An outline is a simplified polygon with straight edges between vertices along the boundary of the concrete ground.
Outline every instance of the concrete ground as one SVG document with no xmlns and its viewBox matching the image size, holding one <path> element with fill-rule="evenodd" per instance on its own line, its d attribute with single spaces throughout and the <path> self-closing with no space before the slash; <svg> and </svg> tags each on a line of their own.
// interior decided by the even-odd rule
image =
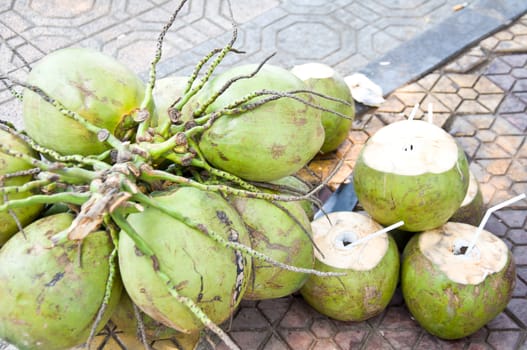
<svg viewBox="0 0 527 350">
<path fill-rule="evenodd" d="M 494 1 L 410 0 L 336 0 L 246 0 L 233 2 L 234 13 L 240 29 L 239 47 L 248 54 L 226 60 L 225 66 L 246 62 L 258 62 L 273 51 L 278 52 L 271 62 L 289 68 L 295 64 L 311 61 L 327 62 L 343 75 L 359 71 L 366 73 L 387 92 L 386 102 L 376 109 L 361 108 L 348 139 L 336 153 L 318 158 L 311 163 L 311 169 L 324 177 L 340 158 L 346 163 L 330 182 L 333 189 L 349 176 L 362 145 L 379 128 L 408 114 L 416 102 L 424 108 L 431 102 L 436 113 L 435 121 L 457 138 L 469 157 L 471 169 L 480 184 L 485 203 L 489 206 L 527 191 L 527 19 L 525 2 L 512 0 Z M 503 239 L 511 249 L 517 265 L 517 282 L 512 299 L 505 311 L 475 334 L 457 341 L 444 341 L 428 334 L 410 316 L 398 291 L 387 309 L 380 315 L 364 322 L 337 322 L 315 312 L 297 295 L 273 300 L 243 303 L 227 331 L 242 349 L 527 349 L 527 200 L 493 214 L 486 228 Z M 5 0 L 0 3 L 0 70 L 23 79 L 31 66 L 47 53 L 59 48 L 73 46 L 92 47 L 116 57 L 144 77 L 153 53 L 158 32 L 178 2 L 158 0 L 26 0 Z M 188 3 L 167 38 L 163 59 L 159 67 L 160 76 L 188 73 L 193 65 L 213 47 L 223 46 L 230 35 L 231 26 L 226 0 L 205 0 Z M 96 339 L 100 349 L 141 349 L 140 345 L 110 325 Z M 22 127 L 19 104 L 3 86 L 0 90 L 0 117 Z M 152 345 L 156 349 L 175 349 L 173 341 L 159 341 Z M 211 348 L 210 342 L 202 340 L 199 347 Z M 220 343 L 214 348 L 225 349 Z"/>
</svg>

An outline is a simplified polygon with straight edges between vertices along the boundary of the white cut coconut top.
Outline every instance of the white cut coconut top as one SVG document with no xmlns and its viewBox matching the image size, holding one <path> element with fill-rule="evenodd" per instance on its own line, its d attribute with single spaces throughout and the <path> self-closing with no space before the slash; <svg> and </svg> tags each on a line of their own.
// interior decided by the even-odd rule
<svg viewBox="0 0 527 350">
<path fill-rule="evenodd" d="M 479 186 L 477 181 L 475 177 L 471 171 L 469 171 L 469 184 L 466 195 L 461 205 L 461 207 L 463 207 L 469 205 L 474 199 L 477 195 L 478 194 Z"/>
<path fill-rule="evenodd" d="M 294 66 L 291 71 L 291 72 L 303 81 L 314 78 L 315 79 L 324 79 L 333 77 L 336 73 L 334 69 L 327 65 L 320 63 L 313 63 L 315 62 Z"/>
<path fill-rule="evenodd" d="M 458 147 L 453 137 L 438 126 L 424 121 L 416 120 L 404 120 L 387 125 L 376 132 L 367 142 L 363 150 L 363 159 L 368 166 L 382 172 L 413 176 L 428 173 L 441 173 L 452 169 L 458 161 Z"/>
<path fill-rule="evenodd" d="M 424 255 L 453 281 L 459 283 L 476 285 L 484 281 L 488 275 L 501 271 L 507 263 L 508 249 L 503 241 L 491 233 L 485 230 L 482 231 L 478 241 L 468 256 L 459 252 L 466 250 L 475 233 L 477 227 L 463 223 L 449 222 L 439 228 L 422 233 L 419 238 L 419 248 Z"/>
<path fill-rule="evenodd" d="M 356 246 L 350 246 L 350 243 L 382 229 L 382 227 L 369 217 L 353 212 L 332 212 L 325 216 L 319 218 L 311 223 L 314 241 L 317 246 L 323 253 L 323 258 L 315 248 L 315 255 L 317 259 L 325 264 L 336 268 L 349 269 L 360 271 L 365 271 L 370 270 L 377 266 L 387 252 L 389 242 L 387 234 L 376 237 Z"/>
</svg>

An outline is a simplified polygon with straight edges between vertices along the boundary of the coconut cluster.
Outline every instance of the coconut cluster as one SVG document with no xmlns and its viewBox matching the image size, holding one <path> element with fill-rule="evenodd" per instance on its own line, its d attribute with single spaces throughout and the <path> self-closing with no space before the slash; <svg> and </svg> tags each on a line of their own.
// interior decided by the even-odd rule
<svg viewBox="0 0 527 350">
<path fill-rule="evenodd" d="M 22 87 L 24 133 L 6 124 L 0 124 L 0 251 L 0 338 L 22 349 L 67 349 L 90 341 L 111 320 L 133 344 L 170 338 L 192 348 L 205 328 L 215 333 L 232 350 L 238 347 L 219 325 L 232 318 L 242 300 L 259 300 L 283 297 L 301 290 L 311 274 L 323 278 L 344 274 L 317 268 L 315 253 L 317 247 L 311 224 L 315 204 L 320 204 L 311 187 L 294 175 L 319 153 L 333 152 L 348 135 L 355 112 L 350 90 L 339 75 L 328 66 L 297 67 L 292 71 L 267 63 L 236 66 L 217 75 L 213 68 L 199 75 L 202 66 L 218 52 L 214 51 L 197 64 L 195 74 L 187 77 L 174 76 L 156 80 L 155 61 L 147 84 L 118 61 L 92 49 L 68 48 L 55 51 L 41 59 L 31 71 L 26 82 L 12 81 Z M 230 42 L 210 65 L 214 68 L 233 47 Z"/>
<path fill-rule="evenodd" d="M 411 118 L 382 127 L 368 140 L 362 149 L 353 171 L 354 184 L 359 202 L 371 219 L 385 226 L 401 221 L 405 224 L 391 233 L 402 252 L 400 277 L 403 297 L 411 313 L 423 328 L 440 338 L 457 339 L 475 332 L 502 311 L 510 300 L 515 281 L 514 262 L 506 245 L 490 232 L 485 231 L 477 241 L 473 241 L 484 212 L 482 196 L 476 180 L 469 170 L 468 163 L 463 150 L 451 135 L 431 122 Z"/>
</svg>

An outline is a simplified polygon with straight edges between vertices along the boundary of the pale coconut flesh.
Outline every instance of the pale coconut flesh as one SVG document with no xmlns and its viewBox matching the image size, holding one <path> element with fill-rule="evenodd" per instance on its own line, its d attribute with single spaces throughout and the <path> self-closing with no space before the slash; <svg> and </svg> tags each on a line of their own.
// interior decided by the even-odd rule
<svg viewBox="0 0 527 350">
<path fill-rule="evenodd" d="M 449 222 L 439 228 L 421 233 L 413 237 L 407 245 L 403 254 L 401 280 L 402 293 L 409 310 L 422 327 L 432 334 L 445 339 L 455 339 L 464 337 L 475 332 L 503 311 L 509 302 L 515 283 L 515 265 L 510 251 L 503 241 L 488 231 L 483 230 L 473 249 L 468 254 L 467 249 L 478 227 L 462 223 Z"/>
<path fill-rule="evenodd" d="M 309 88 L 316 92 L 335 98 L 341 99 L 350 103 L 350 104 L 330 100 L 315 96 L 319 105 L 332 111 L 336 111 L 348 117 L 346 118 L 324 110 L 321 116 L 325 134 L 324 142 L 320 149 L 322 153 L 327 153 L 336 150 L 339 146 L 347 137 L 352 125 L 355 114 L 354 101 L 351 95 L 350 89 L 342 77 L 331 67 L 321 63 L 312 62 L 293 67 L 291 72 L 301 79 Z"/>
<path fill-rule="evenodd" d="M 353 246 L 353 242 L 358 240 L 382 229 L 380 225 L 367 216 L 352 212 L 333 212 L 312 222 L 313 239 L 322 254 L 315 249 L 316 262 L 314 268 L 321 271 L 346 273 L 342 277 L 321 277 L 310 275 L 307 281 L 300 291 L 306 302 L 319 312 L 334 319 L 345 321 L 361 321 L 377 315 L 385 309 L 395 292 L 399 274 L 399 254 L 393 238 L 386 234 L 381 235 L 357 245 Z"/>
<path fill-rule="evenodd" d="M 482 193 L 478 182 L 473 173 L 469 170 L 469 185 L 464 199 L 460 207 L 448 221 L 461 222 L 477 226 L 481 221 L 484 215 L 485 209 Z"/>
<path fill-rule="evenodd" d="M 361 152 L 354 169 L 354 183 L 359 201 L 367 212 L 377 221 L 384 225 L 390 225 L 402 220 L 406 224 L 400 228 L 406 231 L 416 232 L 434 228 L 442 225 L 453 215 L 463 201 L 469 183 L 468 163 L 463 150 L 459 147 L 454 138 L 442 129 L 430 123 L 416 120 L 406 120 L 391 124 L 380 129 L 368 140 Z"/>
</svg>

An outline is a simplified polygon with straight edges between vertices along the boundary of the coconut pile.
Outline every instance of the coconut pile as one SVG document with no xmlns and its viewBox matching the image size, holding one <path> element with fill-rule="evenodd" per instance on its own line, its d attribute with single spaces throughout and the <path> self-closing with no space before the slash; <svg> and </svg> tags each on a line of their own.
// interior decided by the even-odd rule
<svg viewBox="0 0 527 350">
<path fill-rule="evenodd" d="M 334 319 L 358 321 L 377 315 L 387 306 L 399 282 L 409 309 L 423 327 L 439 337 L 451 339 L 472 333 L 502 311 L 510 298 L 516 276 L 510 252 L 500 239 L 485 231 L 473 240 L 474 225 L 447 222 L 481 215 L 481 196 L 476 185 L 469 185 L 470 174 L 464 153 L 448 133 L 426 121 L 409 120 L 395 123 L 378 131 L 366 144 L 354 169 L 354 183 L 360 203 L 368 215 L 351 212 L 328 213 L 313 221 L 314 211 L 322 205 L 316 195 L 324 183 L 312 188 L 296 174 L 317 155 L 335 151 L 347 137 L 355 114 L 353 97 L 345 80 L 330 67 L 315 62 L 288 70 L 269 63 L 272 55 L 262 62 L 236 66 L 217 75 L 216 70 L 227 55 L 243 54 L 235 46 L 238 31 L 234 25 L 231 41 L 202 58 L 189 76 L 157 79 L 156 67 L 162 56 L 163 38 L 187 1 L 182 1 L 160 34 L 147 83 L 118 61 L 97 51 L 80 48 L 61 49 L 47 55 L 34 65 L 26 81 L 0 75 L 20 101 L 25 129 L 20 131 L 3 121 L 0 128 L 0 338 L 22 349 L 64 349 L 91 344 L 96 334 L 109 322 L 148 348 L 156 340 L 171 339 L 191 350 L 205 331 L 214 333 L 230 350 L 239 348 L 221 326 L 232 318 L 242 300 L 264 300 L 300 293 L 316 310 Z M 397 225 L 400 241 L 411 238 L 400 258 L 394 233 L 386 233 Z"/>
</svg>

